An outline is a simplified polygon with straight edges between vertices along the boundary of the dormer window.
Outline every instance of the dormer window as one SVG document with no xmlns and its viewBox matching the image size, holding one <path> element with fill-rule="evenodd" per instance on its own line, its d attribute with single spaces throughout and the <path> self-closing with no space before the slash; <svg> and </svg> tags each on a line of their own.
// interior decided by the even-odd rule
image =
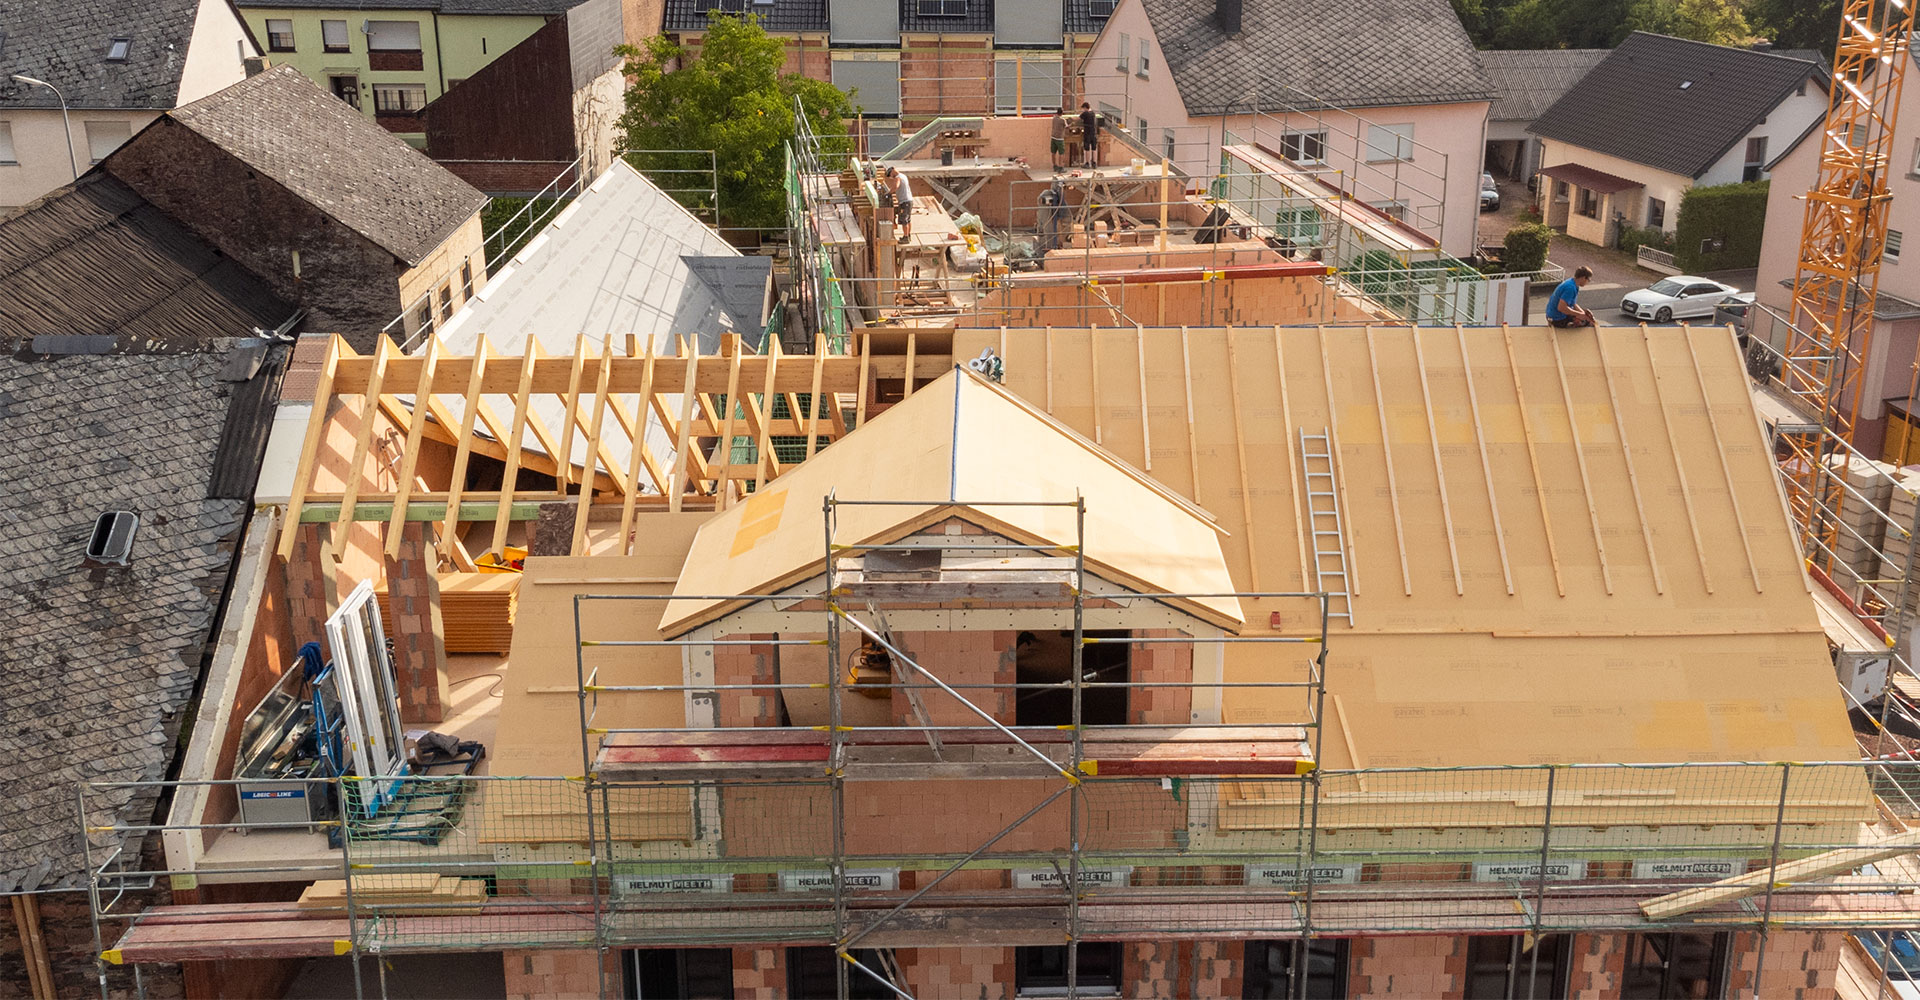
<svg viewBox="0 0 1920 1000">
<path fill-rule="evenodd" d="M 126 62 L 130 51 L 131 39 L 127 37 L 117 37 L 111 39 L 104 59 L 109 62 Z"/>
<path fill-rule="evenodd" d="M 964 17 L 967 13 L 967 0 L 918 0 L 917 10 L 920 16 L 935 17 Z"/>
<path fill-rule="evenodd" d="M 1114 12 L 1117 5 L 1117 0 L 1089 0 L 1088 12 L 1090 17 L 1101 18 L 1110 17 Z"/>
</svg>

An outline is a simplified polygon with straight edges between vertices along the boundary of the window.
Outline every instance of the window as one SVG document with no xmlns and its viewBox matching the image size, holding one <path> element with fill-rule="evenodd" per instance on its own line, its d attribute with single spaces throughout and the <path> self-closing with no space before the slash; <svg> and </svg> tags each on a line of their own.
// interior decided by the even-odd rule
<svg viewBox="0 0 1920 1000">
<path fill-rule="evenodd" d="M 360 107 L 360 94 L 358 81 L 356 76 L 330 76 L 329 85 L 331 91 L 334 95 L 357 109 Z"/>
<path fill-rule="evenodd" d="M 426 102 L 426 89 L 424 84 L 374 84 L 373 91 L 376 113 L 410 113 L 417 112 L 423 108 Z"/>
<path fill-rule="evenodd" d="M 1883 261 L 1887 263 L 1897 263 L 1900 257 L 1903 235 L 1901 231 L 1887 230 L 1883 246 Z"/>
<path fill-rule="evenodd" d="M 1749 138 L 1746 143 L 1742 180 L 1746 182 L 1758 181 L 1763 175 L 1768 141 L 1766 136 Z"/>
<path fill-rule="evenodd" d="M 1621 1000 L 1662 1000 L 1669 997 L 1700 998 L 1719 998 L 1726 995 L 1725 977 L 1730 939 L 1727 933 L 1674 933 L 1670 934 L 1637 934 L 1629 936 L 1620 994 Z"/>
<path fill-rule="evenodd" d="M 862 58 L 870 54 L 849 52 L 844 55 L 836 55 L 831 61 L 831 82 L 840 89 L 854 91 L 853 102 L 865 116 L 898 115 L 901 108 L 900 61 Z"/>
<path fill-rule="evenodd" d="M 745 13 L 747 9 L 747 0 L 710 0 L 707 8 L 710 12 L 725 13 Z"/>
<path fill-rule="evenodd" d="M 463 300 L 470 299 L 474 293 L 471 261 L 464 261 L 461 267 L 461 276 L 462 296 Z"/>
<path fill-rule="evenodd" d="M 1117 5 L 1117 0 L 1089 0 L 1088 11 L 1090 17 L 1101 18 L 1111 17 Z"/>
<path fill-rule="evenodd" d="M 1020 997 L 1066 996 L 1068 987 L 1067 961 L 1069 949 L 1064 946 L 1015 947 L 1015 994 Z M 1075 990 L 1082 996 L 1116 996 L 1120 993 L 1123 962 L 1121 943 L 1082 942 L 1077 946 Z"/>
<path fill-rule="evenodd" d="M 1368 162 L 1399 161 L 1412 160 L 1414 153 L 1413 141 L 1414 125 L 1369 125 L 1367 158 Z"/>
<path fill-rule="evenodd" d="M 1664 228 L 1665 203 L 1662 199 L 1647 198 L 1646 224 L 1647 228 Z"/>
<path fill-rule="evenodd" d="M 420 23 L 416 21 L 385 21 L 371 20 L 366 22 L 367 45 L 371 51 L 419 51 L 421 47 Z"/>
<path fill-rule="evenodd" d="M 1137 123 L 1138 128 L 1136 134 L 1144 141 L 1149 133 L 1149 124 L 1147 119 L 1143 118 L 1138 118 Z"/>
<path fill-rule="evenodd" d="M 963 17 L 967 14 L 968 6 L 967 0 L 918 0 L 918 11 L 921 16 L 944 17 Z"/>
<path fill-rule="evenodd" d="M 1474 936 L 1469 939 L 1464 1000 L 1503 1000 L 1514 997 L 1532 997 L 1543 998 L 1564 996 L 1567 974 L 1569 937 L 1562 935 L 1550 935 L 1537 938 L 1533 949 L 1526 949 L 1523 935 L 1506 936 Z"/>
<path fill-rule="evenodd" d="M 130 54 L 131 39 L 127 37 L 116 37 L 110 39 L 105 58 L 107 62 L 125 62 Z"/>
<path fill-rule="evenodd" d="M 444 321 L 451 318 L 452 312 L 452 302 L 451 285 L 441 287 L 439 291 L 440 319 Z"/>
<path fill-rule="evenodd" d="M 1916 139 L 1913 157 L 1910 166 L 1909 177 L 1920 177 L 1920 139 Z"/>
<path fill-rule="evenodd" d="M 13 143 L 10 122 L 0 120 L 0 164 L 18 164 Z"/>
<path fill-rule="evenodd" d="M 424 302 L 416 312 L 416 332 L 430 335 L 434 328 L 434 315 L 431 302 Z"/>
<path fill-rule="evenodd" d="M 1339 1000 L 1347 995 L 1346 975 L 1349 958 L 1349 944 L 1345 941 L 1252 940 L 1246 946 L 1242 997 L 1248 1000 L 1290 1000 L 1302 995 L 1309 1000 Z M 1300 994 L 1293 972 L 1303 949 L 1305 953 L 1305 992 Z"/>
<path fill-rule="evenodd" d="M 1170 161 L 1175 159 L 1176 137 L 1174 130 L 1170 129 L 1164 129 L 1162 134 L 1163 152 L 1164 157 Z"/>
<path fill-rule="evenodd" d="M 731 1000 L 734 995 L 733 986 L 732 953 L 730 949 L 689 949 L 636 949 L 625 952 L 626 996 L 642 998 L 699 998 L 703 1000 Z"/>
<path fill-rule="evenodd" d="M 123 121 L 86 121 L 84 125 L 91 163 L 99 163 L 130 137 L 130 123 Z"/>
<path fill-rule="evenodd" d="M 1062 104 L 1062 62 L 1057 53 L 1026 60 L 1017 56 L 1002 56 L 995 59 L 996 82 L 995 97 L 996 112 L 1002 114 L 1013 114 L 1056 111 Z"/>
<path fill-rule="evenodd" d="M 1598 218 L 1599 210 L 1599 196 L 1597 192 L 1587 188 L 1578 188 L 1579 194 L 1576 211 L 1580 216 L 1591 219 Z"/>
<path fill-rule="evenodd" d="M 347 22 L 343 20 L 321 20 L 323 51 L 331 53 L 342 53 L 350 50 L 350 45 Z"/>
<path fill-rule="evenodd" d="M 1372 203 L 1372 206 L 1387 216 L 1397 221 L 1405 221 L 1408 209 L 1407 202 L 1398 200 L 1392 200 Z"/>
<path fill-rule="evenodd" d="M 1138 76 L 1146 79 L 1149 75 L 1149 43 L 1145 37 L 1139 40 L 1138 51 L 1138 60 L 1139 64 L 1137 72 Z"/>
<path fill-rule="evenodd" d="M 1313 164 L 1324 162 L 1326 146 L 1326 132 L 1322 130 L 1313 132 L 1288 132 L 1283 135 L 1281 142 L 1281 154 L 1293 162 Z"/>
<path fill-rule="evenodd" d="M 266 26 L 269 51 L 280 52 L 295 52 L 295 42 L 293 30 L 293 22 L 289 19 L 266 19 Z"/>
<path fill-rule="evenodd" d="M 1119 42 L 1117 56 L 1117 67 L 1122 73 L 1130 71 L 1130 57 L 1131 39 L 1128 34 L 1122 33 L 1119 36 Z"/>
<path fill-rule="evenodd" d="M 898 995 L 868 974 L 842 962 L 831 948 L 813 947 L 809 948 L 788 948 L 786 952 L 788 969 L 788 996 L 795 997 L 837 997 L 837 967 L 846 966 L 848 973 L 848 996 L 854 1000 L 889 1000 Z M 865 949 L 855 949 L 850 954 L 866 968 L 885 975 L 885 968 L 877 951 Z"/>
<path fill-rule="evenodd" d="M 1072 633 L 1053 630 L 1021 631 L 1016 638 L 1016 683 L 1060 685 L 1055 687 L 1019 689 L 1015 712 L 1018 725 L 1058 726 L 1072 723 L 1071 657 Z M 1118 684 L 1130 681 L 1130 645 L 1109 641 L 1086 645 L 1081 661 L 1084 681 L 1103 684 Z M 1127 724 L 1127 689 L 1123 687 L 1082 687 L 1082 724 L 1091 726 Z M 1086 635 L 1111 639 L 1128 637 L 1125 631 L 1088 631 Z"/>
</svg>

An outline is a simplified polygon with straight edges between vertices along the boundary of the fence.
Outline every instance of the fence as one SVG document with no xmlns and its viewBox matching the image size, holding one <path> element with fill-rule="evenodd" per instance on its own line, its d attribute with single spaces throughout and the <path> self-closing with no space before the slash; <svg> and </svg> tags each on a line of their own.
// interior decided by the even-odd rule
<svg viewBox="0 0 1920 1000">
<path fill-rule="evenodd" d="M 1660 273 L 1670 275 L 1680 274 L 1681 270 L 1675 262 L 1675 254 L 1657 249 L 1650 246 L 1642 245 L 1636 250 L 1636 263 L 1640 267 Z"/>
</svg>

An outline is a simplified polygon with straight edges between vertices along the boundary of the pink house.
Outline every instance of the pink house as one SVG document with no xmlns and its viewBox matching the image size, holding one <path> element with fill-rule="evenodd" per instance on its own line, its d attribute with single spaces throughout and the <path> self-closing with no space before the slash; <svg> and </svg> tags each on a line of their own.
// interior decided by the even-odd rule
<svg viewBox="0 0 1920 1000">
<path fill-rule="evenodd" d="M 1081 67 L 1086 98 L 1116 128 L 1124 129 L 1197 179 L 1217 174 L 1222 142 L 1256 143 L 1320 173 L 1327 182 L 1431 236 L 1448 252 L 1462 257 L 1473 249 L 1478 215 L 1478 188 L 1492 91 L 1483 79 L 1472 45 L 1447 0 L 1268 0 L 1249 13 L 1243 0 L 1120 0 Z M 1417 58 L 1387 57 L 1382 53 L 1417 53 Z"/>
</svg>

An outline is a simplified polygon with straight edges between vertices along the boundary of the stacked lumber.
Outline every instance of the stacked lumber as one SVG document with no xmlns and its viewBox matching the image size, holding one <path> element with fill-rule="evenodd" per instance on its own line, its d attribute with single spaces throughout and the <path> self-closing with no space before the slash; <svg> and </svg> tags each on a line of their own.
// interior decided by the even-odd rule
<svg viewBox="0 0 1920 1000">
<path fill-rule="evenodd" d="M 1847 567 L 1832 574 L 1836 583 L 1850 590 L 1857 581 L 1878 578 L 1881 563 L 1880 550 L 1886 540 L 1885 520 L 1880 513 L 1888 508 L 1893 490 L 1892 476 L 1899 471 L 1891 465 L 1857 456 L 1834 456 L 1830 461 L 1849 491 L 1842 502 L 1840 520 L 1845 526 L 1838 534 L 1834 549 L 1839 563 Z"/>
<path fill-rule="evenodd" d="M 487 897 L 484 880 L 455 878 L 429 873 L 404 873 L 353 876 L 353 907 L 398 915 L 477 915 Z M 319 880 L 304 890 L 296 905 L 303 910 L 347 910 L 346 880 Z"/>
<path fill-rule="evenodd" d="M 504 655 L 510 650 L 517 602 L 517 592 L 521 577 L 519 573 L 445 572 L 436 574 L 439 585 L 445 650 L 449 653 L 495 653 Z M 384 621 L 391 623 L 394 619 L 387 585 L 383 582 L 376 592 Z"/>
</svg>

